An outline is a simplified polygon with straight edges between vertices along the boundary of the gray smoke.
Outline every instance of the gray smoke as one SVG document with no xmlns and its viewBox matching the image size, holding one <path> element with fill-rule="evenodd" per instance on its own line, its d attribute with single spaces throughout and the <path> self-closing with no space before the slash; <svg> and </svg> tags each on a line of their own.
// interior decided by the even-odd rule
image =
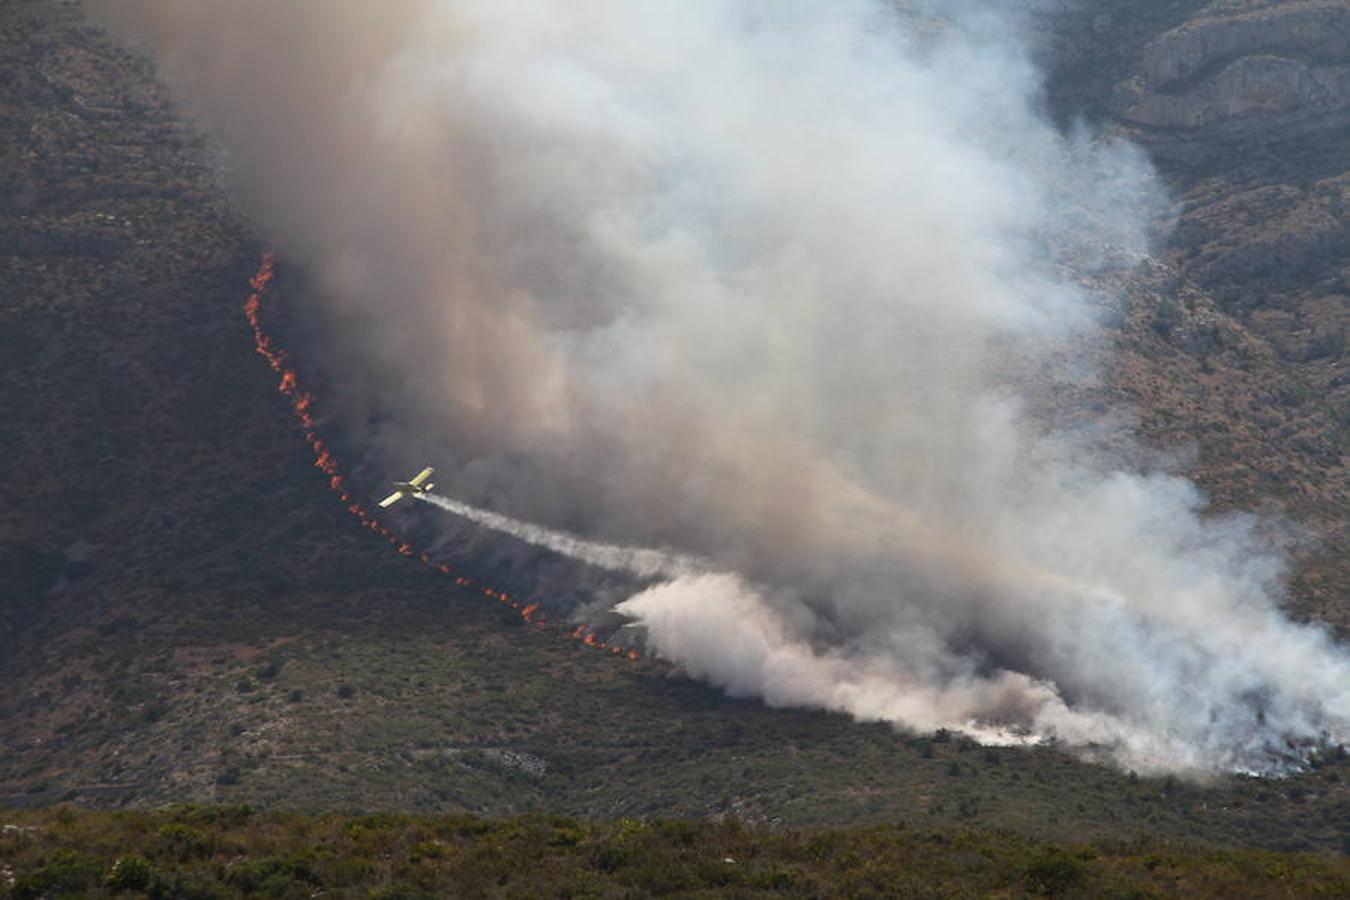
<svg viewBox="0 0 1350 900">
<path fill-rule="evenodd" d="M 1205 517 L 1205 500 L 1185 478 L 1149 467 L 1125 430 L 1106 422 L 1072 433 L 1041 424 L 1057 399 L 1092 384 L 1106 286 L 1148 254 L 1148 228 L 1167 208 L 1141 154 L 1083 129 L 1063 135 L 1042 116 L 1026 23 L 994 3 L 777 2 L 341 0 L 115 0 L 106 14 L 155 53 L 183 98 L 229 149 L 235 178 L 261 225 L 318 280 L 347 377 L 341 398 L 350 432 L 397 466 L 433 459 L 468 502 L 621 545 L 669 546 L 712 561 L 718 573 L 686 573 L 622 603 L 657 651 L 730 691 L 919 728 L 958 727 L 995 741 L 1058 737 L 1142 770 L 1280 770 L 1317 740 L 1345 741 L 1350 723 L 1350 659 L 1318 628 L 1291 623 L 1278 610 L 1284 568 L 1250 519 Z M 397 417 L 360 432 L 373 396 L 397 409 Z"/>
</svg>

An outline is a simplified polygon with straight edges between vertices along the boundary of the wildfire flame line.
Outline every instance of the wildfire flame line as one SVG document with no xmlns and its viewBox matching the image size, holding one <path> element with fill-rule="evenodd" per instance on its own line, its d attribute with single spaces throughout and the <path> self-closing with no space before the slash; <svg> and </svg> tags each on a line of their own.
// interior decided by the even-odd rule
<svg viewBox="0 0 1350 900">
<path fill-rule="evenodd" d="M 482 595 L 516 611 L 526 623 L 540 625 L 545 622 L 538 603 L 525 603 L 504 592 L 476 583 L 468 577 L 456 574 L 455 569 L 447 563 L 435 561 L 381 522 L 354 498 L 348 490 L 340 462 L 318 434 L 314 411 L 315 395 L 301 389 L 296 372 L 287 365 L 288 354 L 264 330 L 261 320 L 262 299 L 275 273 L 274 255 L 269 252 L 263 255 L 259 269 L 250 280 L 251 293 L 242 308 L 253 333 L 255 349 L 279 376 L 277 390 L 289 400 L 294 414 L 302 427 L 305 439 L 315 454 L 314 466 L 328 476 L 328 485 L 345 507 L 364 526 L 387 540 L 400 555 L 416 559 L 421 564 L 453 578 L 457 586 L 477 589 Z M 634 660 L 639 658 L 637 651 L 607 643 L 599 638 L 584 624 L 568 634 L 586 645 Z"/>
</svg>

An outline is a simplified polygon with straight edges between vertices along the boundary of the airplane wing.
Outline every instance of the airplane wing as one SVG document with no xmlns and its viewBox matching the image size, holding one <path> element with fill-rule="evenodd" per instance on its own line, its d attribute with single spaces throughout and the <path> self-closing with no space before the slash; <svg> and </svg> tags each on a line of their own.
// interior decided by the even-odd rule
<svg viewBox="0 0 1350 900">
<path fill-rule="evenodd" d="M 404 496 L 404 493 L 400 491 L 392 494 L 383 500 L 379 502 L 378 506 L 385 508 L 390 507 Z"/>
<path fill-rule="evenodd" d="M 426 480 L 426 479 L 434 473 L 434 469 L 428 466 L 415 476 L 409 483 L 414 486 L 421 486 Z"/>
</svg>

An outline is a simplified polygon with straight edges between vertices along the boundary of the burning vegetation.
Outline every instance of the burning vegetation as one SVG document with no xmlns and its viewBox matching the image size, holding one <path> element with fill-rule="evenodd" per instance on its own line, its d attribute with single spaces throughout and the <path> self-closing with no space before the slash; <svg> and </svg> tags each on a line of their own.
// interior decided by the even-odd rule
<svg viewBox="0 0 1350 900">
<path fill-rule="evenodd" d="M 456 586 L 477 590 L 483 596 L 517 612 L 525 623 L 537 626 L 548 625 L 538 603 L 522 601 L 505 592 L 483 584 L 457 572 L 450 564 L 436 560 L 381 522 L 350 493 L 340 462 L 318 433 L 317 422 L 313 412 L 316 400 L 313 394 L 301 388 L 296 371 L 288 365 L 288 354 L 265 331 L 261 318 L 262 300 L 275 275 L 275 257 L 270 251 L 263 255 L 259 268 L 250 280 L 251 293 L 242 307 L 253 333 L 255 349 L 279 376 L 277 389 L 289 402 L 315 457 L 314 466 L 326 475 L 328 487 L 361 524 L 390 543 L 400 555 L 415 559 L 423 565 L 454 578 Z M 639 659 L 638 651 L 605 641 L 584 624 L 570 631 L 561 631 L 589 646 L 632 660 Z"/>
</svg>

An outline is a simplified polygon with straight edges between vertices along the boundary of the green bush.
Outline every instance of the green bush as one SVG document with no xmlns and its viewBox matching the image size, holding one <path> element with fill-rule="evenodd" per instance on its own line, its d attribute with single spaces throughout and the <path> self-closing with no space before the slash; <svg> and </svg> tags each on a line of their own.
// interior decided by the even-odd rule
<svg viewBox="0 0 1350 900">
<path fill-rule="evenodd" d="M 1048 848 L 1037 853 L 1022 869 L 1028 889 L 1049 896 L 1056 896 L 1074 887 L 1084 880 L 1086 873 L 1086 867 L 1083 862 L 1070 856 L 1058 848 Z"/>
<path fill-rule="evenodd" d="M 149 892 L 153 900 L 224 900 L 232 894 L 208 872 L 193 871 L 167 879 L 161 878 L 154 884 Z"/>
<path fill-rule="evenodd" d="M 90 889 L 98 884 L 103 868 L 97 861 L 74 850 L 60 850 L 55 853 L 51 860 L 29 875 L 16 879 L 11 891 L 12 900 L 33 900 L 46 896 L 60 896 Z"/>
<path fill-rule="evenodd" d="M 421 841 L 414 845 L 409 855 L 409 860 L 414 863 L 423 860 L 436 860 L 443 859 L 448 855 L 446 846 L 434 841 Z"/>
<path fill-rule="evenodd" d="M 320 883 L 309 858 L 303 857 L 288 858 L 266 858 L 241 862 L 227 867 L 222 874 L 225 883 L 247 894 L 275 898 L 308 897 Z"/>
<path fill-rule="evenodd" d="M 433 894 L 421 888 L 404 884 L 397 884 L 371 891 L 367 896 L 372 900 L 433 900 Z"/>
<path fill-rule="evenodd" d="M 161 827 L 157 833 L 152 853 L 157 858 L 175 860 L 181 862 L 208 857 L 212 851 L 212 842 L 203 832 L 182 823 L 170 823 Z"/>
<path fill-rule="evenodd" d="M 497 828 L 497 824 L 470 814 L 463 814 L 440 817 L 438 823 L 441 827 L 441 832 L 464 838 L 470 838 L 489 833 Z"/>
<path fill-rule="evenodd" d="M 693 845 L 698 835 L 700 827 L 698 823 L 678 821 L 661 821 L 655 824 L 658 833 L 675 844 L 681 846 L 689 846 Z"/>
<path fill-rule="evenodd" d="M 547 815 L 495 821 L 464 815 L 311 816 L 281 812 L 255 814 L 246 807 L 183 806 L 161 811 L 96 812 L 69 807 L 11 813 L 20 837 L 0 836 L 0 856 L 15 876 L 12 885 L 0 884 L 0 898 L 18 900 L 80 896 L 136 895 L 151 900 L 342 897 L 415 898 L 473 896 L 583 897 L 685 894 L 716 897 L 756 891 L 794 896 L 842 895 L 907 896 L 931 887 L 948 896 L 1017 895 L 1146 897 L 1180 883 L 1203 896 L 1350 896 L 1350 861 L 1330 856 L 1284 856 L 1268 852 L 1186 849 L 1145 839 L 1099 842 L 1094 846 L 1051 844 L 1003 832 L 886 826 L 821 830 L 772 830 L 739 822 L 619 821 L 592 824 Z M 91 855 L 85 847 L 99 847 L 106 856 Z"/>
<path fill-rule="evenodd" d="M 612 873 L 628 864 L 634 856 L 633 848 L 622 843 L 606 842 L 594 847 L 590 854 L 591 864 L 603 872 Z"/>
<path fill-rule="evenodd" d="M 768 870 L 755 873 L 746 879 L 749 886 L 759 890 L 784 891 L 800 886 L 801 879 L 797 873 L 791 870 L 782 868 L 773 868 Z"/>
<path fill-rule="evenodd" d="M 165 812 L 173 823 L 195 826 L 207 826 L 224 829 L 236 829 L 242 827 L 254 818 L 255 810 L 247 804 L 227 804 L 209 805 L 188 803 L 169 807 Z"/>
<path fill-rule="evenodd" d="M 342 856 L 323 863 L 322 872 L 324 882 L 335 887 L 348 887 L 358 885 L 373 879 L 377 870 L 376 864 L 370 859 L 360 856 Z"/>
<path fill-rule="evenodd" d="M 696 873 L 688 868 L 670 860 L 656 860 L 645 862 L 634 867 L 625 880 L 629 881 L 648 894 L 656 896 L 667 896 L 678 892 L 694 890 L 704 885 Z"/>
<path fill-rule="evenodd" d="M 118 858 L 109 870 L 105 879 L 105 886 L 114 892 L 129 891 L 147 891 L 155 882 L 157 875 L 156 869 L 148 860 L 141 856 L 132 854 Z"/>
<path fill-rule="evenodd" d="M 585 840 L 586 834 L 585 829 L 575 826 L 557 826 L 550 837 L 549 842 L 550 846 L 561 847 L 577 846 Z"/>
</svg>

